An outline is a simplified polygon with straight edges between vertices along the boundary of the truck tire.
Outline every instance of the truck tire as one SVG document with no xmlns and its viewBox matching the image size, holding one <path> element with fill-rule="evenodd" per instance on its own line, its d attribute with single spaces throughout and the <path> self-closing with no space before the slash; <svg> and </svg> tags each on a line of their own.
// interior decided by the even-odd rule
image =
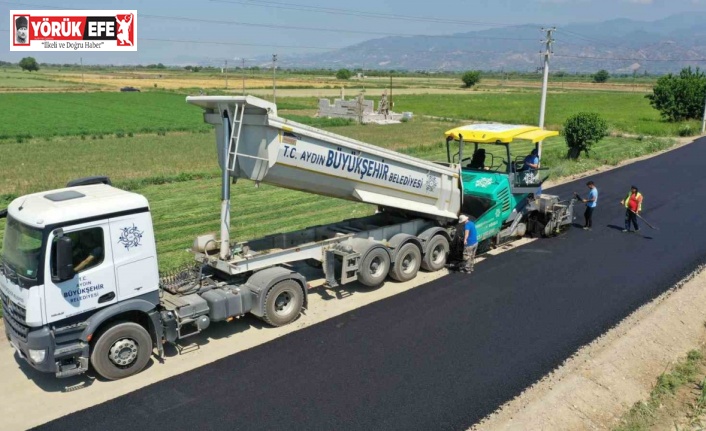
<svg viewBox="0 0 706 431">
<path fill-rule="evenodd" d="M 390 257 L 388 252 L 381 247 L 375 247 L 367 253 L 361 262 L 358 274 L 358 281 L 362 284 L 369 287 L 376 287 L 382 284 L 387 276 L 390 269 Z"/>
<path fill-rule="evenodd" d="M 117 322 L 102 332 L 93 346 L 90 359 L 94 370 L 101 376 L 109 380 L 116 380 L 136 374 L 143 370 L 150 358 L 153 348 L 153 343 L 150 335 L 145 328 L 134 322 Z"/>
<path fill-rule="evenodd" d="M 269 289 L 264 302 L 264 310 L 262 318 L 269 324 L 276 327 L 285 325 L 295 320 L 301 312 L 303 304 L 303 294 L 301 285 L 297 282 L 291 279 L 287 279 L 279 282 Z"/>
<path fill-rule="evenodd" d="M 436 235 L 431 239 L 427 248 L 427 253 L 425 254 L 421 264 L 421 268 L 427 271 L 436 271 L 445 267 L 450 248 L 447 238 L 442 235 Z"/>
<path fill-rule="evenodd" d="M 389 274 L 394 280 L 402 282 L 408 281 L 412 279 L 416 276 L 421 264 L 422 257 L 421 252 L 415 243 L 407 243 L 400 248 L 396 256 L 395 262 L 389 273 Z"/>
</svg>

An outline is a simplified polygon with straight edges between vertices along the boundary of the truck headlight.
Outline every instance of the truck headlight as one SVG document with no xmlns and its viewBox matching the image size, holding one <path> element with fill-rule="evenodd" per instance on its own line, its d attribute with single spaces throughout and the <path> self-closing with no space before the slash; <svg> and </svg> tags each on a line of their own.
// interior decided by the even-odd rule
<svg viewBox="0 0 706 431">
<path fill-rule="evenodd" d="M 46 356 L 46 349 L 37 350 L 31 349 L 29 349 L 29 355 L 33 362 L 35 363 L 39 363 L 43 362 Z"/>
</svg>

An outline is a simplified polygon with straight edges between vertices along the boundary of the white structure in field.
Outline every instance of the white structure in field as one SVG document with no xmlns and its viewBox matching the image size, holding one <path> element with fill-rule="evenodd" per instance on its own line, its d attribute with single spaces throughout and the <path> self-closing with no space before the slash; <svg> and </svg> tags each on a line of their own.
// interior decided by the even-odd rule
<svg viewBox="0 0 706 431">
<path fill-rule="evenodd" d="M 332 105 L 329 99 L 323 98 L 319 99 L 319 109 L 317 115 L 320 117 L 352 119 L 361 123 L 371 123 L 384 124 L 399 123 L 403 119 L 411 119 L 412 113 L 407 113 L 399 114 L 391 111 L 387 95 L 387 90 L 383 92 L 376 111 L 373 100 L 365 100 L 362 93 L 352 100 L 346 100 L 343 93 L 343 89 L 341 89 L 341 97 L 334 100 Z"/>
</svg>

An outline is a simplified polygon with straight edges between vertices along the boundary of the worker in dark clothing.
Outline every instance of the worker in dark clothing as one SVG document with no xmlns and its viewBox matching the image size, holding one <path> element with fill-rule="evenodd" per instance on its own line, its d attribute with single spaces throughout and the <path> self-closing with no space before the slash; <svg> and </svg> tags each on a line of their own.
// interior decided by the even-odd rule
<svg viewBox="0 0 706 431">
<path fill-rule="evenodd" d="M 620 202 L 626 207 L 625 220 L 625 227 L 622 232 L 630 232 L 630 225 L 633 225 L 635 232 L 639 232 L 639 227 L 637 217 L 637 215 L 641 212 L 642 208 L 643 197 L 636 186 L 633 185 L 630 192 L 625 199 Z"/>
</svg>

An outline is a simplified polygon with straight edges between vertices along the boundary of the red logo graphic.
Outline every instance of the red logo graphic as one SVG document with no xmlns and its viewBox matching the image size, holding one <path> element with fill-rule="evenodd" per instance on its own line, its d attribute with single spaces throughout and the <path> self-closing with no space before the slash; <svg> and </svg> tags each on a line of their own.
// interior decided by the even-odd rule
<svg viewBox="0 0 706 431">
<path fill-rule="evenodd" d="M 117 38 L 119 46 L 124 46 L 126 45 L 133 46 L 134 40 L 133 14 L 127 14 L 125 15 L 116 15 L 116 21 L 118 28 Z"/>
</svg>

